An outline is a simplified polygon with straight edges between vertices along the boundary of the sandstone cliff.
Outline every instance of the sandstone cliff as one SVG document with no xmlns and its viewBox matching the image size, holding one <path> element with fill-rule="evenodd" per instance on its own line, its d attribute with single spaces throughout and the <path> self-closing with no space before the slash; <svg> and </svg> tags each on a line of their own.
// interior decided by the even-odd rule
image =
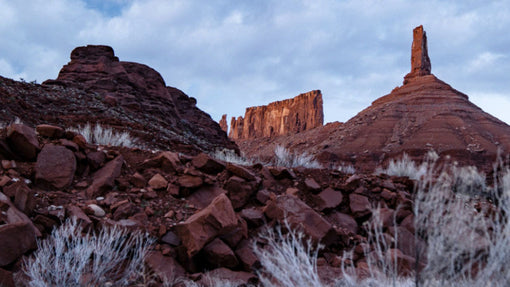
<svg viewBox="0 0 510 287">
<path fill-rule="evenodd" d="M 318 89 L 307 93 L 301 94 L 294 98 L 281 101 L 273 102 L 266 106 L 251 107 L 246 109 L 245 116 L 236 119 L 233 117 L 231 121 L 230 138 L 235 139 L 247 139 L 263 137 L 272 137 L 282 135 L 293 134 L 318 127 L 323 125 L 323 105 L 321 92 Z"/>
<path fill-rule="evenodd" d="M 283 145 L 298 153 L 307 152 L 315 155 L 325 164 L 334 166 L 336 162 L 350 162 L 370 169 L 382 164 L 390 158 L 398 156 L 405 152 L 417 159 L 422 160 L 424 154 L 431 150 L 438 152 L 442 158 L 450 157 L 461 164 L 477 165 L 490 171 L 499 149 L 506 155 L 510 150 L 510 126 L 485 112 L 468 100 L 468 96 L 456 90 L 433 75 L 427 49 L 426 35 L 421 26 L 414 29 L 411 62 L 411 71 L 405 77 L 403 85 L 394 89 L 391 93 L 376 100 L 368 107 L 343 124 L 335 123 L 288 137 L 280 137 L 272 141 L 256 140 L 238 141 L 242 152 L 261 158 L 272 156 L 275 144 Z"/>
</svg>

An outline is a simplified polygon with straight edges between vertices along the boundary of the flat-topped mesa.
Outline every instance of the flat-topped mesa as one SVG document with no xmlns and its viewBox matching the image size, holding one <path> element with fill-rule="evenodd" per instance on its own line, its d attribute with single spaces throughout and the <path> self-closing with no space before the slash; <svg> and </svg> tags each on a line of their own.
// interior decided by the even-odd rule
<svg viewBox="0 0 510 287">
<path fill-rule="evenodd" d="M 323 104 L 321 90 L 315 90 L 307 93 L 301 94 L 294 98 L 281 101 L 273 102 L 266 106 L 251 107 L 246 109 L 245 117 L 232 118 L 229 137 L 233 139 L 248 139 L 264 137 L 270 137 L 297 133 L 315 128 L 323 125 Z"/>
<path fill-rule="evenodd" d="M 410 79 L 421 76 L 430 75 L 431 73 L 431 63 L 428 55 L 427 40 L 426 33 L 423 29 L 422 24 L 413 30 L 413 40 L 411 52 L 411 71 L 404 78 L 404 84 L 408 83 Z"/>
</svg>

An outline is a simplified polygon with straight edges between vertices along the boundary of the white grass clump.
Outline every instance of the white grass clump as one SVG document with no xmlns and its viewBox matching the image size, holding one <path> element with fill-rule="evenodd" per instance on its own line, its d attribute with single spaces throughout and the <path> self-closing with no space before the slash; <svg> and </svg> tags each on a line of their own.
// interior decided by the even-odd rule
<svg viewBox="0 0 510 287">
<path fill-rule="evenodd" d="M 9 123 L 6 123 L 0 122 L 0 129 L 4 129 L 5 128 L 11 124 L 22 124 L 22 122 L 20 118 L 19 117 L 15 117 L 13 121 L 12 119 Z"/>
<path fill-rule="evenodd" d="M 310 239 L 305 239 L 303 233 L 297 230 L 291 229 L 287 221 L 284 224 L 289 233 L 283 234 L 281 227 L 276 227 L 275 230 L 268 229 L 260 235 L 262 241 L 267 241 L 267 245 L 264 248 L 254 245 L 253 250 L 259 259 L 263 269 L 259 273 L 259 279 L 262 286 L 273 287 L 271 286 L 294 287 L 323 286 L 317 272 L 317 259 L 319 247 L 314 247 Z"/>
<path fill-rule="evenodd" d="M 334 168 L 342 173 L 347 174 L 352 174 L 356 173 L 356 170 L 353 165 L 349 164 L 341 163 L 338 167 Z"/>
<path fill-rule="evenodd" d="M 78 128 L 69 129 L 80 134 L 90 143 L 101 145 L 119 146 L 132 147 L 136 147 L 138 146 L 135 139 L 133 139 L 129 133 L 125 131 L 121 132 L 115 132 L 111 127 L 106 127 L 96 124 L 93 128 L 89 122 L 84 126 L 78 126 Z"/>
<path fill-rule="evenodd" d="M 427 162 L 423 162 L 422 164 L 418 165 L 412 160 L 409 157 L 405 152 L 400 159 L 397 160 L 391 159 L 388 166 L 387 169 L 377 168 L 375 172 L 377 174 L 386 174 L 392 176 L 403 176 L 408 177 L 411 179 L 419 180 L 423 176 L 424 176 L 427 171 Z M 429 153 L 427 157 L 434 157 L 434 154 Z"/>
<path fill-rule="evenodd" d="M 239 165 L 248 166 L 252 165 L 255 163 L 253 161 L 243 156 L 237 155 L 234 150 L 226 149 L 219 150 L 219 149 L 210 155 L 214 158 L 222 161 L 231 163 Z"/>
<path fill-rule="evenodd" d="M 318 169 L 323 167 L 319 162 L 314 159 L 312 155 L 310 155 L 305 152 L 301 154 L 292 153 L 287 149 L 282 146 L 277 145 L 274 150 L 275 157 L 274 160 L 274 164 L 277 166 L 281 166 L 291 168 L 298 167 L 313 168 Z"/>
<path fill-rule="evenodd" d="M 153 241 L 144 234 L 130 231 L 116 227 L 104 228 L 97 234 L 93 233 L 82 234 L 82 229 L 76 220 L 69 220 L 60 227 L 54 230 L 49 238 L 38 242 L 38 250 L 34 252 L 33 258 L 24 262 L 24 272 L 28 278 L 27 287 L 60 286 L 127 286 L 136 282 L 141 278 L 144 271 L 144 259 Z"/>
</svg>

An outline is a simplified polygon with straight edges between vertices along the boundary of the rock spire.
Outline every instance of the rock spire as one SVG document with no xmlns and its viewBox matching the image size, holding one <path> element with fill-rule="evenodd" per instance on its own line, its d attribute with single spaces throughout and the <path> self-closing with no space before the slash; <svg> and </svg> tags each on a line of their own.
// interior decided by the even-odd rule
<svg viewBox="0 0 510 287">
<path fill-rule="evenodd" d="M 422 24 L 413 30 L 413 40 L 411 52 L 411 71 L 404 78 L 404 84 L 408 83 L 410 79 L 421 76 L 430 75 L 431 73 L 431 63 L 428 55 L 427 40 L 426 33 L 423 29 Z"/>
</svg>

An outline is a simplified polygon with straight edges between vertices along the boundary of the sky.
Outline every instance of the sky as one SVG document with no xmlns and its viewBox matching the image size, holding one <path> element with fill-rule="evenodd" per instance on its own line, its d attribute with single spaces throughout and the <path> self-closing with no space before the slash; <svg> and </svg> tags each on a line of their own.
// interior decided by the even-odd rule
<svg viewBox="0 0 510 287">
<path fill-rule="evenodd" d="M 90 44 L 110 45 L 121 60 L 146 64 L 159 72 L 168 86 L 176 87 L 197 100 L 197 106 L 218 121 L 224 113 L 229 117 L 244 115 L 245 107 L 263 105 L 318 89 L 323 92 L 325 122 L 346 121 L 371 104 L 374 100 L 391 92 L 393 88 L 402 85 L 403 76 L 410 70 L 410 54 L 413 28 L 422 24 L 426 32 L 433 74 L 470 97 L 471 101 L 489 113 L 510 124 L 510 1 L 463 1 L 345 0 L 268 0 L 254 1 L 231 0 L 30 0 L 24 1 L 0 0 L 0 75 L 11 79 L 41 82 L 56 78 L 61 67 L 70 61 L 70 54 L 73 48 Z"/>
</svg>

